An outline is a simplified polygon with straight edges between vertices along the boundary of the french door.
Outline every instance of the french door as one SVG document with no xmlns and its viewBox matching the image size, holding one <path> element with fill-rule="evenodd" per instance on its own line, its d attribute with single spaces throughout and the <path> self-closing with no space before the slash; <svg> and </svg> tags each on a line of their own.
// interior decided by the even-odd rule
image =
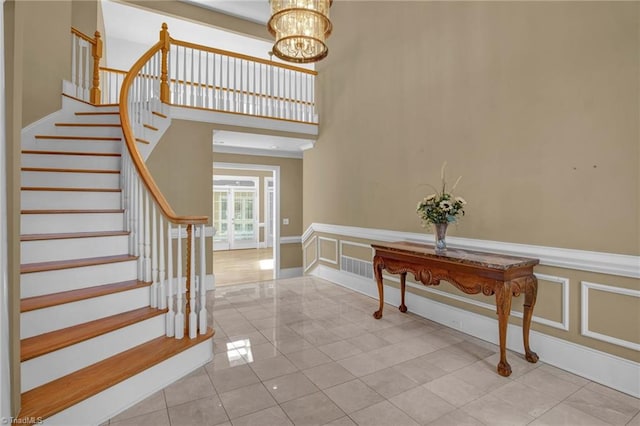
<svg viewBox="0 0 640 426">
<path fill-rule="evenodd" d="M 248 248 L 256 248 L 258 243 L 257 179 L 244 177 L 236 178 L 222 176 L 214 178 L 214 226 L 216 230 L 214 237 L 214 250 L 224 250 Z"/>
</svg>

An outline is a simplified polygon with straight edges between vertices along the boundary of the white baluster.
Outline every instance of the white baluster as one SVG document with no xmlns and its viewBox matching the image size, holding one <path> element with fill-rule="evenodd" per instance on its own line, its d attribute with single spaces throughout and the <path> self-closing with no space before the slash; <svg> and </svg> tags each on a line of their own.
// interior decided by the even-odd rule
<svg viewBox="0 0 640 426">
<path fill-rule="evenodd" d="M 164 229 L 164 220 L 162 215 L 159 215 L 159 233 L 158 237 L 159 243 L 159 263 L 158 270 L 159 276 L 158 280 L 159 284 L 158 293 L 158 300 L 159 302 L 158 307 L 161 309 L 167 309 L 166 290 L 165 250 Z"/>
<path fill-rule="evenodd" d="M 137 188 L 138 196 L 137 194 L 138 202 L 137 216 L 138 240 L 137 242 L 138 246 L 138 279 L 141 281 L 145 281 L 145 268 L 144 257 L 145 253 L 144 240 L 144 195 L 142 187 L 142 183 L 138 180 Z"/>
<path fill-rule="evenodd" d="M 152 282 L 151 248 L 150 215 L 151 217 L 150 206 L 149 201 L 150 195 L 144 187 L 144 198 L 145 202 L 144 207 L 144 214 L 143 218 L 144 222 L 144 236 L 145 234 L 144 243 L 144 278 L 145 282 Z"/>
<path fill-rule="evenodd" d="M 132 232 L 132 237 L 131 248 L 133 256 L 139 256 L 138 236 L 139 232 L 138 225 L 138 204 L 137 177 L 132 170 L 132 179 L 130 184 L 131 198 L 131 204 L 130 221 Z"/>
<path fill-rule="evenodd" d="M 200 275 L 199 284 L 200 306 L 200 310 L 198 314 L 199 318 L 199 330 L 200 334 L 205 334 L 207 331 L 207 320 L 206 297 L 206 263 L 205 234 L 205 226 L 203 223 L 200 227 L 200 248 L 199 252 L 200 258 Z"/>
<path fill-rule="evenodd" d="M 184 288 L 182 280 L 182 238 L 181 234 L 182 230 L 181 225 L 177 225 L 177 231 L 178 235 L 177 242 L 177 249 L 176 264 L 177 268 L 176 281 L 176 304 L 175 327 L 175 337 L 181 340 L 184 336 L 184 316 L 183 309 L 184 305 L 183 300 L 183 288 Z"/>
<path fill-rule="evenodd" d="M 204 104 L 205 108 L 209 108 L 211 107 L 209 101 L 210 98 L 209 93 L 210 89 L 209 80 L 209 52 L 205 52 L 205 93 Z"/>
<path fill-rule="evenodd" d="M 152 229 L 151 235 L 152 239 L 151 244 L 151 274 L 152 278 L 151 293 L 151 307 L 157 308 L 159 304 L 158 301 L 158 245 L 157 224 L 156 207 L 155 203 L 152 203 L 152 211 L 151 215 Z"/>
<path fill-rule="evenodd" d="M 191 239 L 187 242 L 190 244 L 190 251 L 191 255 L 189 260 L 190 264 L 190 277 L 189 277 L 191 285 L 189 301 L 188 302 L 190 306 L 189 321 L 189 338 L 194 339 L 197 334 L 197 325 L 196 302 L 196 290 L 198 287 L 198 283 L 196 282 L 195 265 L 195 246 L 196 230 L 195 225 L 191 225 L 192 231 Z"/>
<path fill-rule="evenodd" d="M 173 337 L 175 332 L 175 323 L 174 300 L 173 291 L 174 287 L 173 285 L 174 281 L 173 270 L 173 251 L 172 228 L 171 223 L 167 220 L 167 282 L 168 286 L 167 291 L 167 305 L 168 311 L 166 317 L 166 333 L 167 337 Z"/>
</svg>

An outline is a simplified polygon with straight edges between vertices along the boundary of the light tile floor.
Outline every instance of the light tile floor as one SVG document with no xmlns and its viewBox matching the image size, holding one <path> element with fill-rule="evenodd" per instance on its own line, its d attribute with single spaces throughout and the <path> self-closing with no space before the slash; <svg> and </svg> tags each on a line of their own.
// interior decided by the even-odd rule
<svg viewBox="0 0 640 426">
<path fill-rule="evenodd" d="M 496 346 L 409 313 L 404 315 L 388 305 L 381 320 L 374 320 L 372 313 L 377 307 L 376 300 L 313 277 L 301 278 L 220 288 L 209 295 L 209 308 L 215 318 L 214 361 L 110 420 L 111 425 L 197 426 L 204 425 L 238 426 L 243 425 L 351 425 L 390 426 L 415 425 L 640 425 L 640 400 L 540 362 L 531 365 L 515 352 L 507 354 L 514 373 L 507 379 L 494 372 L 498 357 Z"/>
</svg>

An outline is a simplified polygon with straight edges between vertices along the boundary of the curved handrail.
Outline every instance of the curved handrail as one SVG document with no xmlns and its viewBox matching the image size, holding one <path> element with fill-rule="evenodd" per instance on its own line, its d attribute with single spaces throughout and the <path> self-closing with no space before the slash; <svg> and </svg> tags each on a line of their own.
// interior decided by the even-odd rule
<svg viewBox="0 0 640 426">
<path fill-rule="evenodd" d="M 208 216 L 181 216 L 177 215 L 160 190 L 151 175 L 136 146 L 136 142 L 131 125 L 129 117 L 128 98 L 129 100 L 129 90 L 135 78 L 142 68 L 162 47 L 163 43 L 159 41 L 137 60 L 127 74 L 122 84 L 120 95 L 120 118 L 125 142 L 131 158 L 140 178 L 165 217 L 171 222 L 177 224 L 204 224 L 208 223 Z"/>
</svg>

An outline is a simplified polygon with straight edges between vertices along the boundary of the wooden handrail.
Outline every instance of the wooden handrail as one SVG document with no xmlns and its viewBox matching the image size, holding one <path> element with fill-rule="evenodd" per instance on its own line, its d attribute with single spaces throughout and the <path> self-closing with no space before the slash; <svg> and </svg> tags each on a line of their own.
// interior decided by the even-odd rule
<svg viewBox="0 0 640 426">
<path fill-rule="evenodd" d="M 158 42 L 141 57 L 136 62 L 126 76 L 121 87 L 120 98 L 120 117 L 126 145 L 136 169 L 140 178 L 165 217 L 171 222 L 175 224 L 205 224 L 209 221 L 207 216 L 178 216 L 172 208 L 158 187 L 141 157 L 136 146 L 135 137 L 131 127 L 128 108 L 129 89 L 142 67 L 162 48 L 162 42 Z"/>
<path fill-rule="evenodd" d="M 107 67 L 100 67 L 100 70 L 103 71 L 115 73 L 122 74 L 127 74 L 127 71 L 123 70 L 116 69 Z"/>
<path fill-rule="evenodd" d="M 263 64 L 291 70 L 316 76 L 318 71 L 293 66 L 272 61 L 260 58 L 224 50 L 205 46 L 192 43 L 171 38 L 171 43 L 176 45 L 219 54 Z"/>
<path fill-rule="evenodd" d="M 95 44 L 96 42 L 94 39 L 89 36 L 86 35 L 77 29 L 73 27 L 71 27 L 71 33 L 74 34 L 88 42 L 92 44 Z"/>
</svg>

